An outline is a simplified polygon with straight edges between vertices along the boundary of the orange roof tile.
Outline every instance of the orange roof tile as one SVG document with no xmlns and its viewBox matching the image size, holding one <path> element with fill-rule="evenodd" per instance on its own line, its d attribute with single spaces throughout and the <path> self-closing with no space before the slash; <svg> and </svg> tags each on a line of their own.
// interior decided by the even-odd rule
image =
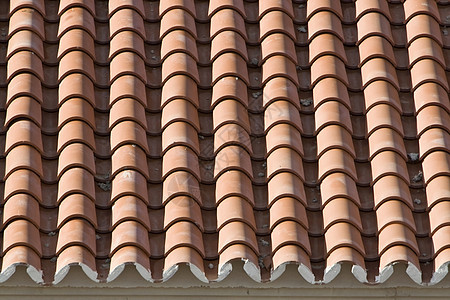
<svg viewBox="0 0 450 300">
<path fill-rule="evenodd" d="M 300 274 L 310 283 L 327 283 L 337 276 L 342 262 L 351 263 L 354 276 L 363 283 L 379 283 L 388 280 L 394 263 L 407 264 L 406 273 L 419 284 L 435 284 L 447 276 L 450 257 L 450 111 L 448 73 L 448 6 L 447 1 L 421 0 L 395 1 L 267 0 L 257 2 L 248 0 L 206 1 L 181 0 L 149 1 L 60 1 L 59 6 L 44 0 L 13 0 L 0 17 L 2 50 L 0 76 L 2 133 L 0 137 L 1 201 L 3 215 L 0 283 L 10 278 L 18 264 L 27 264 L 30 277 L 41 284 L 56 284 L 64 278 L 72 265 L 80 265 L 88 277 L 99 283 L 116 279 L 127 264 L 133 264 L 146 281 L 166 282 L 177 270 L 177 264 L 187 264 L 201 282 L 223 280 L 230 271 L 230 260 L 243 260 L 246 273 L 255 281 L 267 282 L 281 276 L 286 264 L 298 264 Z"/>
</svg>

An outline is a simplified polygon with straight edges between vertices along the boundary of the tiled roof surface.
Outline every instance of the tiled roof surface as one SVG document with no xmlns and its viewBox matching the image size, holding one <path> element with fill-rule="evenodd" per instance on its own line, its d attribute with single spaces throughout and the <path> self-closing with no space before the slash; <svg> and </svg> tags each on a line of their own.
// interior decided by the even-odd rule
<svg viewBox="0 0 450 300">
<path fill-rule="evenodd" d="M 135 265 L 138 272 L 148 281 L 166 281 L 177 271 L 177 264 L 189 264 L 194 275 L 204 282 L 222 280 L 231 270 L 229 262 L 235 259 L 245 260 L 244 270 L 255 280 L 264 282 L 278 278 L 288 263 L 298 264 L 301 275 L 311 283 L 331 281 L 340 270 L 340 262 L 349 262 L 358 281 L 376 283 L 388 280 L 395 262 L 407 263 L 406 273 L 417 283 L 436 283 L 446 276 L 450 258 L 450 119 L 449 115 L 450 7 L 447 0 L 419 0 L 395 1 L 373 0 L 346 1 L 234 0 L 110 0 L 11 0 L 0 4 L 0 84 L 2 229 L 0 282 L 9 279 L 18 264 L 26 264 L 31 278 L 47 284 L 60 282 L 73 264 L 79 264 L 92 280 L 113 281 L 128 263 Z"/>
</svg>

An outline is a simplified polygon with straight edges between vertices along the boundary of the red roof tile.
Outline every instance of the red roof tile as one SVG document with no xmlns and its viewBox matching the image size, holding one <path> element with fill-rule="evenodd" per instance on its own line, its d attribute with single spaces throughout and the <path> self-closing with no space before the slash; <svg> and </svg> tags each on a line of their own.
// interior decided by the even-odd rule
<svg viewBox="0 0 450 300">
<path fill-rule="evenodd" d="M 1 16 L 3 53 L 0 77 L 2 127 L 0 159 L 3 219 L 0 282 L 9 279 L 18 264 L 27 264 L 30 277 L 41 284 L 56 284 L 66 276 L 72 265 L 80 265 L 90 279 L 101 282 L 117 279 L 126 264 L 133 264 L 146 281 L 167 281 L 177 270 L 177 264 L 188 264 L 195 277 L 204 282 L 223 280 L 231 270 L 230 260 L 244 260 L 244 270 L 253 280 L 265 282 L 279 278 L 288 264 L 298 264 L 300 273 L 309 283 L 329 283 L 340 272 L 340 263 L 350 263 L 356 279 L 367 284 L 388 281 L 395 263 L 407 264 L 406 273 L 419 284 L 435 284 L 447 276 L 450 259 L 450 113 L 447 52 L 450 44 L 447 31 L 446 1 L 330 1 L 251 0 L 203 1 L 184 0 L 150 1 L 60 1 L 59 6 L 43 0 L 10 0 L 9 13 Z"/>
</svg>

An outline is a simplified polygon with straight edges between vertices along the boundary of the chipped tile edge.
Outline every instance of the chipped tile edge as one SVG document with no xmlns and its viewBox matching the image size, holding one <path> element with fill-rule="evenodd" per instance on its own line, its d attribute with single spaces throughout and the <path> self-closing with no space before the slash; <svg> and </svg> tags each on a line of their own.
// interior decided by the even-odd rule
<svg viewBox="0 0 450 300">
<path fill-rule="evenodd" d="M 81 268 L 88 278 L 97 283 L 101 281 L 97 279 L 98 273 L 94 271 L 84 263 L 70 263 L 72 264 L 68 264 L 63 267 L 56 273 L 55 274 L 54 280 L 51 284 L 55 285 L 59 283 L 66 277 L 70 270 L 72 266 L 80 266 Z"/>
</svg>

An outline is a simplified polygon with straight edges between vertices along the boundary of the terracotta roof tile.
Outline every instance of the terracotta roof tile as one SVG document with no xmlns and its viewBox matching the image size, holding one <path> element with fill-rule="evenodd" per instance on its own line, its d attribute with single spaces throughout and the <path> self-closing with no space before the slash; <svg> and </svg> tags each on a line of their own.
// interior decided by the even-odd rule
<svg viewBox="0 0 450 300">
<path fill-rule="evenodd" d="M 359 209 L 357 205 L 349 199 L 345 198 L 335 198 L 324 206 L 323 210 L 324 226 L 324 230 L 326 231 L 332 226 L 337 223 L 342 222 L 346 222 L 351 224 L 356 227 L 360 231 L 362 231 L 362 226 L 361 221 L 359 215 Z"/>
<path fill-rule="evenodd" d="M 369 137 L 369 150 L 370 154 L 369 159 L 371 159 L 376 155 L 381 152 L 387 150 L 395 152 L 400 155 L 407 161 L 407 155 L 405 146 L 403 141 L 403 137 L 396 131 L 390 128 L 380 128 L 374 131 Z"/>
<path fill-rule="evenodd" d="M 272 240 L 272 251 L 275 252 L 285 245 L 297 245 L 304 249 L 309 255 L 311 251 L 307 232 L 305 228 L 298 223 L 293 221 L 287 220 L 280 223 L 273 228 L 271 236 Z"/>
<path fill-rule="evenodd" d="M 422 37 L 417 39 L 413 41 L 408 49 L 409 53 L 410 65 L 413 65 L 423 59 L 428 58 L 436 61 L 441 64 L 443 68 L 446 68 L 446 65 L 443 54 L 443 50 L 435 40 L 426 37 Z"/>
<path fill-rule="evenodd" d="M 351 133 L 347 131 L 344 127 L 336 125 L 330 125 L 325 127 L 317 133 L 317 153 L 318 157 L 328 150 L 335 148 L 340 148 L 347 151 L 349 153 L 354 157 L 356 156 L 352 140 Z"/>
<path fill-rule="evenodd" d="M 138 101 L 134 99 L 126 98 L 122 98 L 114 103 L 111 107 L 111 111 L 109 121 L 109 127 L 111 128 L 118 124 L 120 121 L 130 120 L 135 122 L 142 126 L 145 129 L 147 129 L 147 123 L 145 117 L 145 109 L 143 105 Z"/>
<path fill-rule="evenodd" d="M 334 198 L 345 197 L 351 200 L 360 207 L 360 202 L 355 181 L 348 175 L 340 172 L 336 172 L 329 175 L 324 178 L 321 184 L 323 190 L 322 195 L 322 205 L 326 206 L 325 205 Z"/>
<path fill-rule="evenodd" d="M 330 11 L 322 10 L 312 15 L 308 22 L 308 37 L 309 41 L 310 41 L 317 36 L 324 33 L 330 33 L 336 36 L 343 41 L 345 40 L 343 31 L 342 30 L 341 22 L 338 16 Z M 298 28 L 298 30 L 302 31 L 302 28 Z"/>
<path fill-rule="evenodd" d="M 315 38 L 311 40 L 310 45 L 309 61 L 311 64 L 317 59 L 324 55 L 328 54 L 337 56 L 340 59 L 345 63 L 347 62 L 346 56 L 343 43 L 342 44 L 336 35 L 324 33 L 319 35 Z"/>
<path fill-rule="evenodd" d="M 42 284 L 60 283 L 76 264 L 94 281 L 106 282 L 117 278 L 129 263 L 148 281 L 165 282 L 177 272 L 179 264 L 187 264 L 200 282 L 222 281 L 231 270 L 231 260 L 243 260 L 246 273 L 256 281 L 271 282 L 282 275 L 287 264 L 297 264 L 299 273 L 309 283 L 328 283 L 340 273 L 342 263 L 349 263 L 357 280 L 376 284 L 387 281 L 396 263 L 407 263 L 407 274 L 419 284 L 435 284 L 448 275 L 450 212 L 450 109 L 447 59 L 449 42 L 446 30 L 445 2 L 426 1 L 303 1 L 271 0 L 255 2 L 243 0 L 212 1 L 172 0 L 147 3 L 141 0 L 111 1 L 60 1 L 58 6 L 41 1 L 9 1 L 9 13 L 3 15 L 4 47 L 0 83 L 6 93 L 0 105 L 3 118 L 0 159 L 3 214 L 2 281 L 10 277 L 18 264 L 25 264 L 32 279 Z"/>
<path fill-rule="evenodd" d="M 110 18 L 110 37 L 112 38 L 117 34 L 122 31 L 134 31 L 145 39 L 145 33 L 144 22 L 142 17 L 136 10 L 132 9 L 125 8 L 121 8 L 116 11 Z"/>
<path fill-rule="evenodd" d="M 246 131 L 250 132 L 250 128 L 249 119 L 244 106 L 239 102 L 233 99 L 228 100 L 224 100 L 218 103 L 215 107 L 213 111 L 213 128 L 217 130 L 221 126 L 228 123 L 232 123 L 237 124 L 243 127 Z"/>
<path fill-rule="evenodd" d="M 15 120 L 23 118 L 28 118 L 39 126 L 41 126 L 42 120 L 39 102 L 30 97 L 26 96 L 22 96 L 15 99 L 8 105 L 8 110 L 6 114 L 5 121 L 5 126 L 8 126 Z"/>
<path fill-rule="evenodd" d="M 295 63 L 290 60 L 284 56 L 277 55 L 269 58 L 264 62 L 262 69 L 262 83 L 263 85 L 271 79 L 275 77 L 287 77 L 290 81 L 294 82 L 297 86 L 299 85 L 297 76 L 296 72 Z"/>
<path fill-rule="evenodd" d="M 420 37 L 428 37 L 434 39 L 438 44 L 442 45 L 443 43 L 441 36 L 441 32 L 440 30 L 438 21 L 437 21 L 429 15 L 424 14 L 420 14 L 410 19 L 406 25 L 407 33 L 407 39 L 408 43 L 412 43 L 416 39 Z"/>
<path fill-rule="evenodd" d="M 241 14 L 246 19 L 246 15 L 244 5 L 244 1 L 240 0 L 224 0 L 226 1 L 220 0 L 212 0 L 209 5 L 208 12 L 208 16 L 210 17 L 220 10 L 222 9 L 229 8 L 235 10 Z"/>
<path fill-rule="evenodd" d="M 95 15 L 95 5 L 93 0 L 62 0 L 59 5 L 58 15 L 59 14 L 60 15 L 65 11 L 70 8 L 75 7 L 82 7 L 89 10 L 89 12 L 93 15 Z"/>
<path fill-rule="evenodd" d="M 122 75 L 117 78 L 111 85 L 110 92 L 110 99 L 109 103 L 112 105 L 117 101 L 123 98 L 131 98 L 135 99 L 141 103 L 145 107 L 147 106 L 147 102 L 146 95 L 145 86 L 144 82 L 135 76 L 129 75 Z M 89 92 L 83 93 L 90 95 L 90 92 L 94 90 L 94 87 L 91 82 L 87 81 L 85 77 L 80 76 L 82 87 L 86 86 Z M 92 98 L 91 103 L 95 104 Z"/>
<path fill-rule="evenodd" d="M 385 59 L 395 66 L 396 64 L 395 56 L 392 45 L 390 44 L 388 40 L 383 37 L 374 35 L 367 38 L 362 41 L 360 45 L 360 64 L 363 65 L 369 60 L 376 57 L 384 58 Z"/>
<path fill-rule="evenodd" d="M 42 102 L 42 90 L 40 85 L 41 81 L 35 76 L 30 73 L 20 73 L 15 76 L 10 80 L 7 93 L 7 104 L 10 104 L 11 100 L 21 96 L 30 96 L 39 102 Z"/>
<path fill-rule="evenodd" d="M 263 106 L 266 107 L 273 102 L 277 100 L 286 100 L 290 102 L 290 103 L 300 109 L 299 96 L 297 92 L 297 88 L 293 81 L 285 77 L 275 77 L 270 80 L 266 83 L 264 87 L 263 98 Z"/>
<path fill-rule="evenodd" d="M 36 1 L 30 0 L 20 0 L 18 1 L 10 2 L 9 8 L 10 14 L 12 14 L 17 10 L 21 9 L 22 8 L 31 8 L 36 10 L 42 14 L 43 15 L 45 15 L 45 5 L 44 1 L 40 0 Z"/>
<path fill-rule="evenodd" d="M 118 54 L 111 60 L 110 71 L 110 82 L 112 82 L 121 76 L 126 75 L 131 75 L 135 76 L 141 80 L 141 81 L 145 82 L 147 81 L 145 68 L 143 59 L 140 56 L 133 52 L 125 51 Z"/>
<path fill-rule="evenodd" d="M 60 23 L 58 33 L 59 38 L 70 30 L 76 28 L 86 30 L 95 40 L 96 36 L 95 24 L 93 15 L 86 9 L 79 6 L 77 6 L 63 12 L 60 17 Z"/>
<path fill-rule="evenodd" d="M 55 282 L 56 283 L 60 282 L 65 276 L 68 272 L 71 264 L 76 264 L 81 266 L 86 273 L 92 280 L 97 281 L 97 272 L 91 270 L 96 270 L 95 256 L 86 248 L 82 246 L 74 245 L 73 246 L 66 248 L 59 254 L 58 259 L 56 263 Z"/>
<path fill-rule="evenodd" d="M 251 139 L 248 132 L 241 125 L 235 124 L 229 123 L 231 124 L 225 124 L 219 127 L 215 132 L 215 136 L 217 137 L 214 141 L 214 152 L 216 153 L 226 146 L 235 144 L 247 150 L 247 152 L 252 153 Z"/>
<path fill-rule="evenodd" d="M 21 245 L 27 247 L 31 250 L 35 252 L 42 257 L 41 242 L 38 228 L 30 222 L 26 220 L 20 219 L 14 221 L 4 228 L 3 247 L 3 254 L 4 254 L 12 250 L 16 247 Z"/>
<path fill-rule="evenodd" d="M 307 6 L 307 17 L 309 18 L 317 12 L 322 11 L 330 11 L 334 13 L 341 19 L 343 18 L 341 8 L 340 2 L 333 1 L 327 0 L 318 0 L 320 1 L 315 1 L 315 2 L 308 5 Z"/>
<path fill-rule="evenodd" d="M 36 76 L 42 81 L 44 78 L 42 63 L 39 57 L 30 51 L 20 51 L 11 56 L 8 62 L 7 75 L 7 80 L 9 80 L 16 75 L 24 72 L 31 73 Z"/>
<path fill-rule="evenodd" d="M 383 80 L 375 80 L 364 89 L 365 108 L 366 112 L 368 111 L 376 105 L 384 103 L 390 105 L 394 108 L 400 113 L 402 113 L 402 108 L 399 95 L 397 90 L 394 85 L 393 85 L 387 81 Z"/>
<path fill-rule="evenodd" d="M 112 38 L 110 46 L 110 51 L 109 58 L 111 58 L 123 51 L 129 51 L 134 52 L 139 55 L 143 58 L 145 58 L 144 40 L 135 32 L 131 31 L 121 31 Z"/>
<path fill-rule="evenodd" d="M 440 127 L 443 129 L 448 131 L 450 127 L 450 115 L 443 109 L 439 106 L 435 105 L 433 106 L 429 106 L 422 109 L 417 115 L 417 132 L 419 136 L 426 130 L 433 127 Z"/>
<path fill-rule="evenodd" d="M 34 32 L 30 30 L 20 30 L 11 36 L 10 39 L 11 43 L 8 43 L 8 47 L 7 56 L 8 59 L 17 52 L 25 50 L 32 51 L 42 60 L 44 59 L 44 53 L 43 44 L 41 38 Z"/>
<path fill-rule="evenodd" d="M 111 0 L 113 1 L 108 1 L 109 15 L 110 16 L 120 9 L 125 8 L 130 8 L 137 11 L 138 12 L 143 16 L 145 15 L 145 10 L 144 5 L 142 0 Z M 90 0 L 86 1 L 90 4 Z M 92 3 L 94 3 L 93 0 Z"/>
<path fill-rule="evenodd" d="M 306 205 L 306 198 L 305 189 L 303 184 L 300 178 L 294 174 L 289 172 L 281 172 L 274 176 L 268 183 L 268 195 L 269 205 L 272 205 L 276 201 L 283 197 L 292 197 L 297 199 Z"/>
<path fill-rule="evenodd" d="M 161 60 L 165 60 L 170 54 L 177 52 L 184 52 L 190 55 L 197 61 L 198 61 L 197 47 L 196 46 L 195 38 L 190 34 L 184 30 L 175 30 L 168 33 L 162 41 L 161 46 Z M 117 46 L 122 49 L 124 48 L 121 42 Z M 143 46 L 143 40 L 142 42 L 142 48 Z"/>
<path fill-rule="evenodd" d="M 182 9 L 171 9 L 166 12 L 161 18 L 160 31 L 160 37 L 162 38 L 169 32 L 173 30 L 180 29 L 185 30 L 195 37 L 197 36 L 196 32 L 195 23 L 194 17 L 186 11 Z M 119 30 L 122 27 L 118 27 Z"/>
<path fill-rule="evenodd" d="M 9 27 L 8 35 L 10 37 L 20 30 L 28 30 L 32 31 L 38 35 L 42 40 L 45 40 L 45 33 L 43 16 L 36 10 L 32 8 L 26 8 L 18 9 L 11 14 L 9 18 L 10 18 L 11 25 Z"/>
<path fill-rule="evenodd" d="M 262 40 L 271 34 L 279 32 L 285 34 L 291 38 L 291 39 L 295 40 L 295 32 L 292 17 L 288 15 L 288 14 L 281 10 L 275 10 L 269 11 L 263 15 L 260 21 L 260 40 Z"/>
<path fill-rule="evenodd" d="M 339 80 L 336 80 L 336 78 L 326 77 L 319 81 L 318 81 L 313 90 L 313 99 L 315 108 L 319 107 L 323 103 L 332 100 L 340 102 L 348 108 L 350 108 L 350 101 L 348 93 L 347 88 L 343 82 Z"/>
<path fill-rule="evenodd" d="M 377 0 L 369 0 L 367 1 L 362 1 L 355 3 L 356 14 L 356 18 L 358 19 L 364 15 L 370 12 L 380 12 L 380 13 L 385 15 L 388 19 L 390 19 L 390 15 L 389 6 L 387 1 Z"/>
</svg>

